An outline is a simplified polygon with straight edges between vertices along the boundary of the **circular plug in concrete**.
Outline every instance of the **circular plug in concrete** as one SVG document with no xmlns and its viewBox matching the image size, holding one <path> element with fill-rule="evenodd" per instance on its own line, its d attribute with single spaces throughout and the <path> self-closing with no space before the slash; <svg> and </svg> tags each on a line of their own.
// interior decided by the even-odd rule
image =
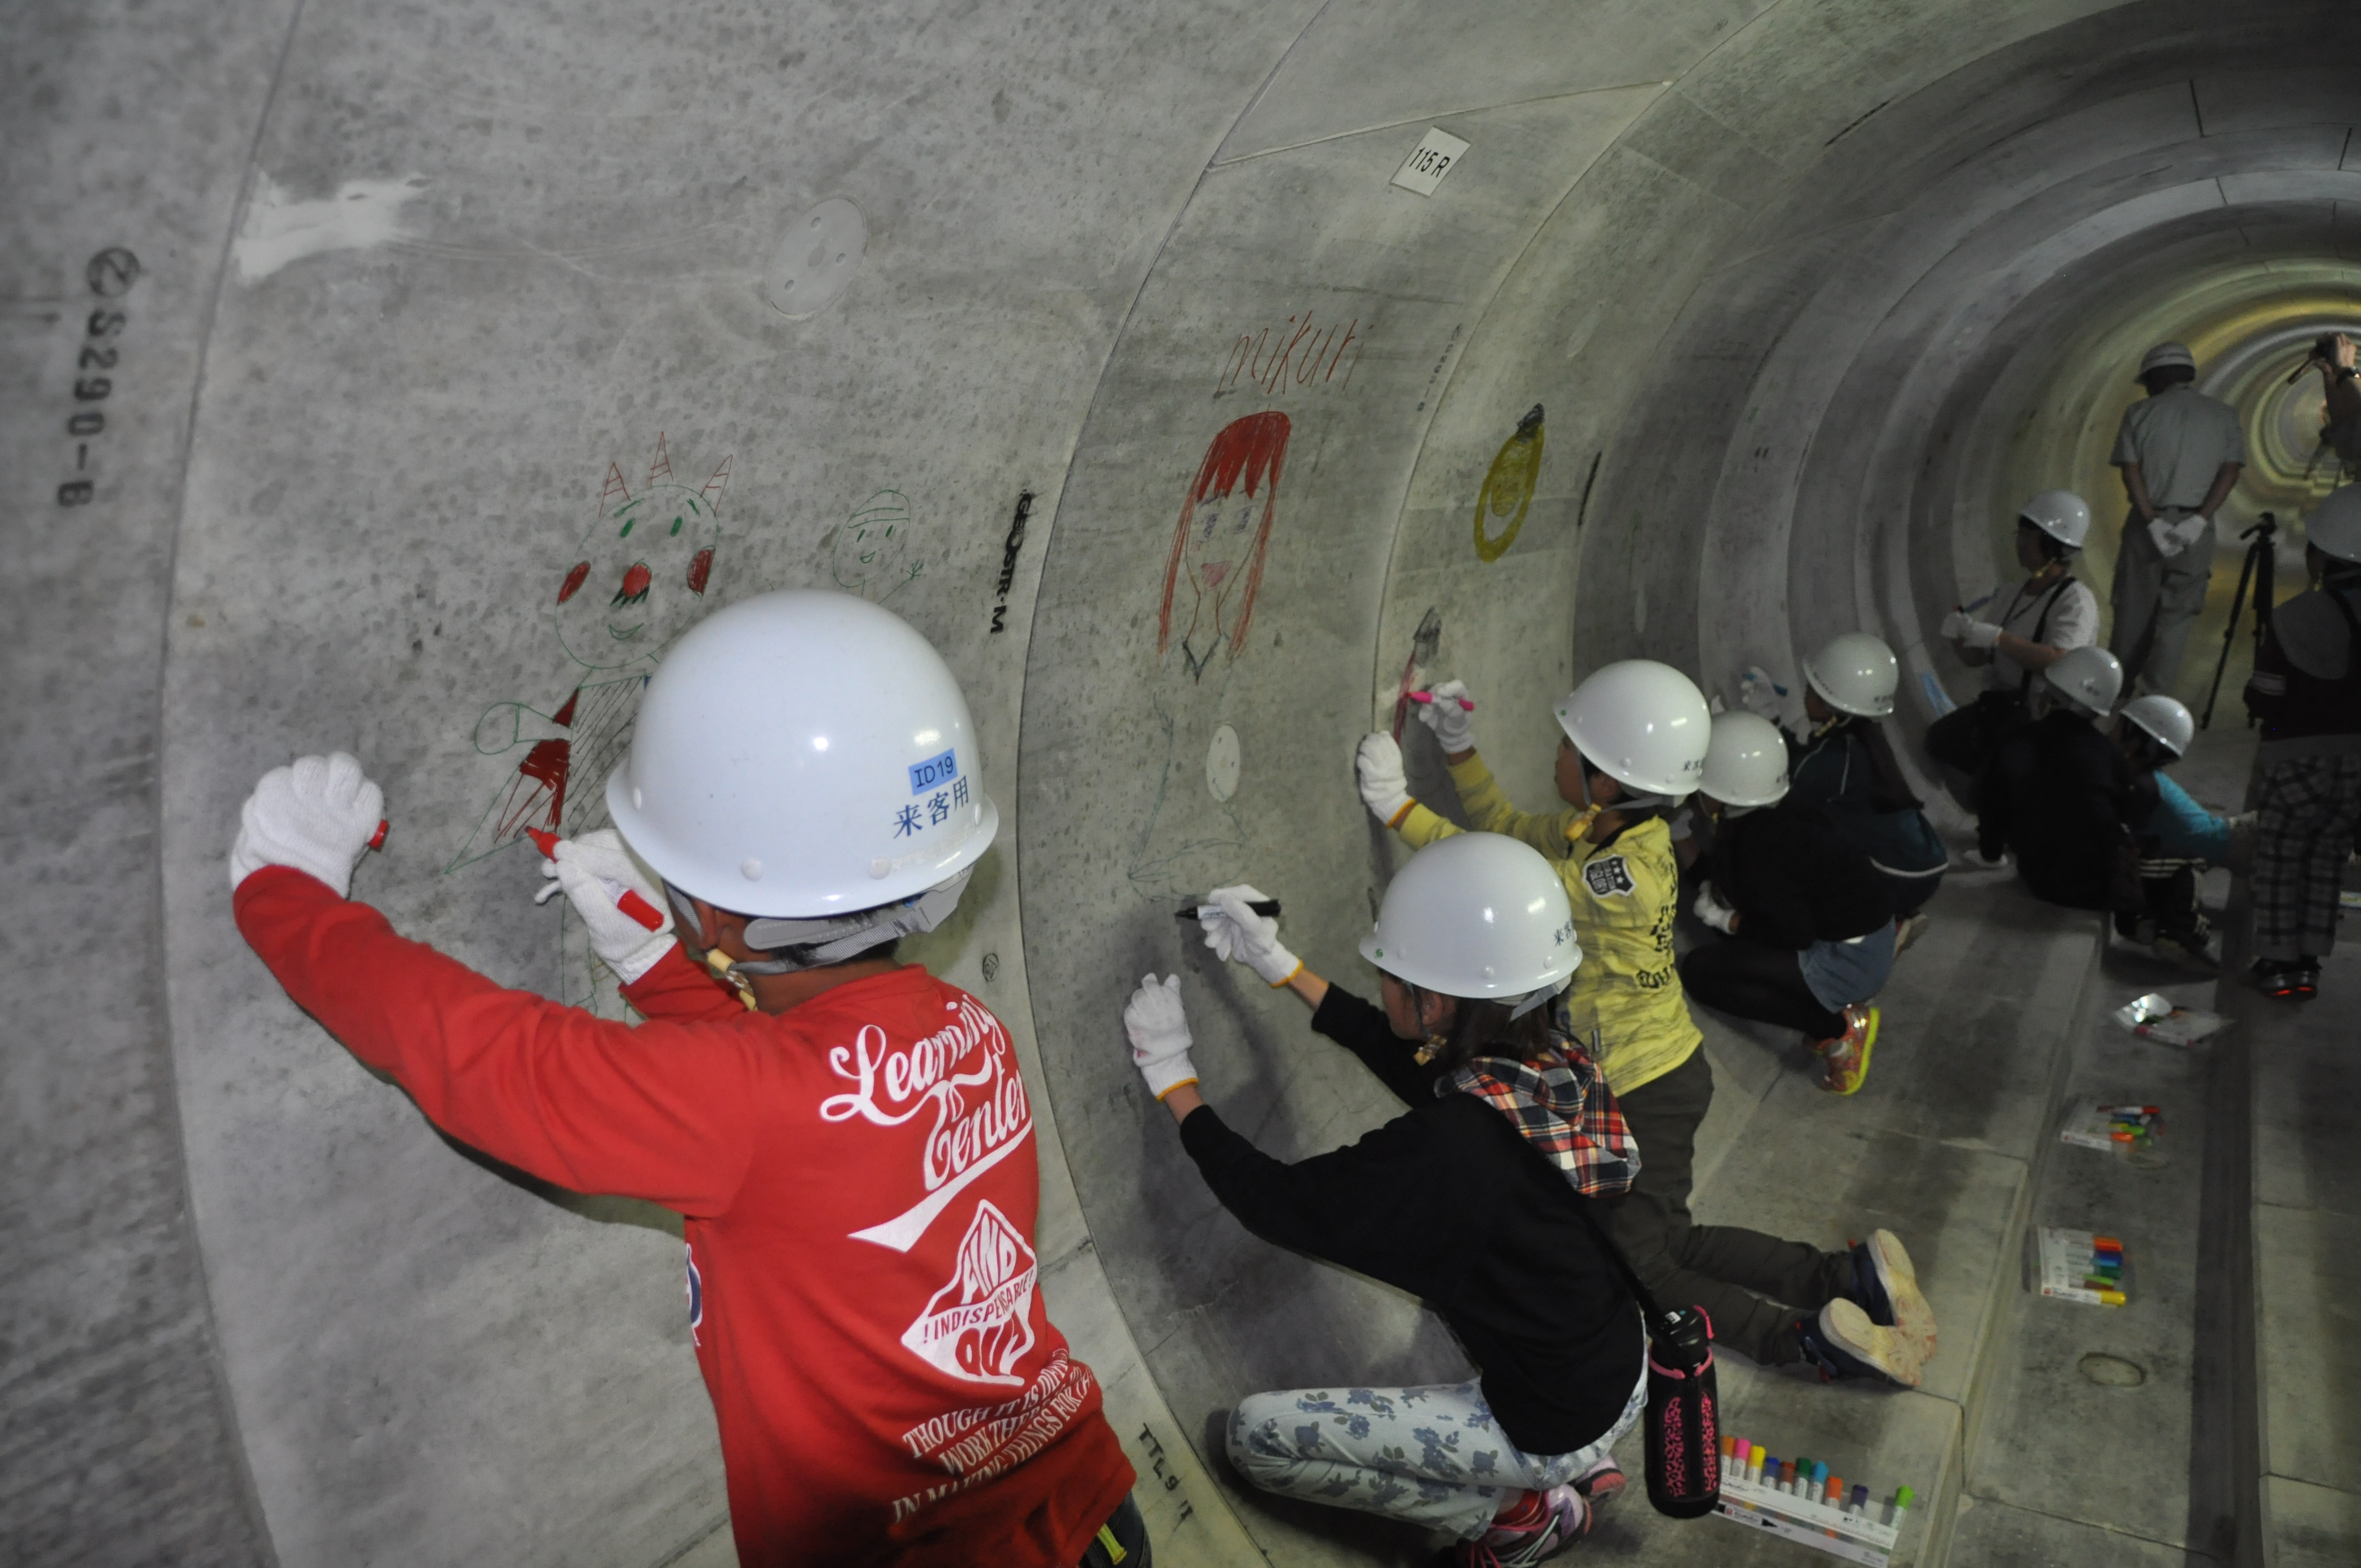
<svg viewBox="0 0 2361 1568">
<path fill-rule="evenodd" d="M 858 270 L 866 249 L 867 229 L 864 215 L 851 201 L 840 197 L 826 200 L 791 221 L 775 249 L 765 280 L 765 297 L 777 311 L 792 319 L 806 319 L 824 310 L 842 293 Z"/>
</svg>

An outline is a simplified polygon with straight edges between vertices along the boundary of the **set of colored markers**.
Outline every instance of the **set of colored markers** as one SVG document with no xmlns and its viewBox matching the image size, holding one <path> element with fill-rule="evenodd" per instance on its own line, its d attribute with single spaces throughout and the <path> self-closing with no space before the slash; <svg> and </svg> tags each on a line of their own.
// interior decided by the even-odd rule
<svg viewBox="0 0 2361 1568">
<path fill-rule="evenodd" d="M 1763 1530 L 1848 1560 L 1883 1568 L 1915 1495 L 1907 1486 L 1882 1503 L 1872 1501 L 1866 1484 L 1847 1485 L 1824 1461 L 1773 1455 L 1761 1443 L 1723 1436 L 1719 1442 L 1722 1468 L 1720 1516 L 1751 1528 Z"/>
<path fill-rule="evenodd" d="M 2079 1103 L 2061 1132 L 2061 1141 L 2076 1146 L 2121 1152 L 2151 1146 L 2162 1130 L 2163 1107 L 2154 1105 L 2110 1104 L 2091 1101 Z"/>
<path fill-rule="evenodd" d="M 2125 1253 L 2122 1242 L 2112 1236 L 2044 1226 L 2038 1235 L 2042 1295 L 2088 1304 L 2120 1308 L 2128 1298 L 2125 1284 Z"/>
</svg>

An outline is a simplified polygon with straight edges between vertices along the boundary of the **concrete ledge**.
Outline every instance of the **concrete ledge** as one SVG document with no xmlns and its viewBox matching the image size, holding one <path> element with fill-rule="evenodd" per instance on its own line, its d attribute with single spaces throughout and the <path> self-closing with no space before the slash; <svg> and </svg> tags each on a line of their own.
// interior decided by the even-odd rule
<svg viewBox="0 0 2361 1568">
<path fill-rule="evenodd" d="M 1919 1391 L 1827 1384 L 1797 1369 L 1764 1370 L 1728 1354 L 1719 1362 L 1725 1430 L 1829 1463 L 1881 1497 L 1909 1484 L 1920 1497 L 1894 1562 L 1934 1565 L 1948 1561 L 1968 1453 L 1994 1361 L 2005 1301 L 2019 1288 L 2019 1250 L 2035 1160 L 2046 1144 L 2069 1044 L 2081 1028 L 2102 945 L 2098 917 L 2037 905 L 2000 877 L 1958 878 L 1935 904 L 1932 929 L 1899 963 L 1880 1004 L 1883 1021 L 1868 1082 L 1857 1096 L 1839 1100 L 1814 1089 L 1799 1040 L 1696 1009 L 1716 1069 L 1717 1102 L 1701 1134 L 1695 1212 L 1700 1222 L 1740 1224 L 1836 1248 L 1883 1225 L 1906 1244 L 1941 1328 L 1938 1352 Z M 1584 1544 L 1586 1557 L 1625 1562 L 1699 1564 L 1795 1563 L 1795 1549 L 1709 1519 L 1688 1524 L 1654 1515 L 1637 1493 Z M 1637 1477 L 1641 1445 L 1635 1433 L 1621 1458 Z"/>
</svg>

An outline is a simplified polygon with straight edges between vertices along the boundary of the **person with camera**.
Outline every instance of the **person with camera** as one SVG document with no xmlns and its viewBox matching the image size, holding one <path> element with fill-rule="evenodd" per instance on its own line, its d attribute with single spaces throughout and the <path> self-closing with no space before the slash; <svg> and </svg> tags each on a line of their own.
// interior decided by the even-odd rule
<svg viewBox="0 0 2361 1568">
<path fill-rule="evenodd" d="M 2170 692 L 2176 685 L 2190 634 L 2202 609 L 2214 555 L 2214 519 L 2236 483 L 2246 456 L 2243 431 L 2235 410 L 2194 389 L 2195 362 L 2185 345 L 2167 341 L 2148 350 L 2138 375 L 2148 395 L 2125 410 L 2110 461 L 2120 468 L 2130 506 L 2118 554 L 2112 599 L 2114 620 L 2110 647 L 2123 665 L 2126 683 L 2144 692 Z"/>
<path fill-rule="evenodd" d="M 2028 698 L 2037 678 L 2065 654 L 2095 642 L 2100 617 L 2095 594 L 2072 575 L 2072 563 L 2086 542 L 2091 524 L 2090 508 L 2073 491 L 2048 490 L 2030 498 L 2019 511 L 2014 543 L 2016 560 L 2031 575 L 2004 598 L 1997 592 L 1977 606 L 2000 601 L 1996 618 L 1983 620 L 1964 606 L 1947 615 L 1940 629 L 1965 664 L 1984 669 L 1983 689 L 1973 702 L 1935 721 L 1925 735 L 1928 757 L 1945 768 L 1954 794 L 1963 805 L 1975 809 L 1973 782 L 1982 774 L 2002 739 L 2026 721 Z"/>
<path fill-rule="evenodd" d="M 2306 521 L 2306 562 L 2316 585 L 2275 609 L 2244 698 L 2262 725 L 2255 796 L 2257 811 L 2253 872 L 2255 979 L 2268 995 L 2301 1000 L 2316 995 L 2321 962 L 2334 945 L 2342 875 L 2361 826 L 2361 486 L 2334 490 Z"/>
<path fill-rule="evenodd" d="M 2310 356 L 2290 380 L 2300 378 L 2304 369 L 2316 369 L 2322 377 L 2325 415 L 2320 437 L 2320 449 L 2335 453 L 2339 466 L 2337 477 L 2340 483 L 2353 477 L 2353 470 L 2361 464 L 2361 372 L 2356 372 L 2356 343 L 2347 334 L 2325 334 L 2314 341 Z"/>
</svg>

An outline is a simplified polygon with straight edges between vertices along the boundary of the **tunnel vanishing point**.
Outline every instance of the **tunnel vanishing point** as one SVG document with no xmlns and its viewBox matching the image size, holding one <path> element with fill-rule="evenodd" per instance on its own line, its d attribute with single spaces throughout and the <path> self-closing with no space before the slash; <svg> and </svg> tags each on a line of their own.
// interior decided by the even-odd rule
<svg viewBox="0 0 2361 1568">
<path fill-rule="evenodd" d="M 448 1141 L 288 1002 L 236 936 L 221 865 L 257 773 L 301 751 L 351 750 L 386 787 L 392 833 L 356 888 L 399 927 L 508 983 L 622 1015 L 579 934 L 545 908 L 521 826 L 596 827 L 647 669 L 708 609 L 771 587 L 834 587 L 886 605 L 929 637 L 965 685 L 1005 827 L 954 923 L 908 950 L 990 1003 L 1018 1042 L 1042 1144 L 1041 1268 L 1051 1313 L 1098 1374 L 1170 1563 L 1421 1562 L 1400 1532 L 1257 1497 L 1221 1462 L 1217 1414 L 1260 1387 L 1453 1376 L 1458 1351 L 1416 1300 L 1254 1241 L 1211 1200 L 1129 1068 L 1117 1015 L 1145 970 L 1192 975 L 1202 1069 L 1235 1124 L 1290 1158 L 1344 1143 L 1384 1117 L 1383 1091 L 1310 1053 L 1297 1019 L 1222 976 L 1170 914 L 1190 894 L 1246 879 L 1284 899 L 1291 945 L 1342 977 L 1394 861 L 1354 793 L 1353 743 L 1392 720 L 1407 674 L 1461 676 L 1483 696 L 1486 755 L 1514 795 L 1547 798 L 1554 697 L 1610 659 L 1662 659 L 1728 701 L 1750 663 L 1784 678 L 1828 634 L 1875 631 L 1903 662 L 1896 746 L 1944 828 L 1965 822 L 1909 741 L 1972 685 L 1936 623 L 2008 577 L 2014 508 L 2035 489 L 2076 488 L 2100 518 L 2082 574 L 2104 596 L 2123 496 L 2107 453 L 2143 348 L 2175 337 L 2246 422 L 2251 459 L 2227 512 L 2290 523 L 2281 578 L 2301 587 L 2299 521 L 2335 477 L 2315 456 L 2317 380 L 2285 381 L 2312 337 L 2361 317 L 2361 10 L 2315 0 L 1352 0 L 908 3 L 22 0 L 0 16 L 0 463 L 20 574 L 5 660 L 7 1029 L 0 1080 L 0 1559 L 14 1563 L 720 1565 L 732 1561 L 711 1411 L 688 1353 L 676 1220 L 643 1204 L 555 1190 Z M 2192 1292 L 2169 1419 L 2028 1403 L 2012 1382 L 2017 1234 L 2043 1188 L 2048 1066 L 1994 1078 L 1993 1043 L 2065 1027 L 2100 971 L 2091 930 L 1976 904 L 1929 946 L 1926 1011 L 1888 1015 L 1934 1076 L 1917 1102 L 1810 1124 L 1763 1178 L 1700 1190 L 1725 1213 L 1778 1186 L 1800 1234 L 1871 1196 L 1916 1224 L 1962 1344 L 1951 1383 L 1849 1412 L 1843 1437 L 1931 1499 L 1916 1562 L 2059 1562 L 1986 1522 L 2018 1504 L 1979 1455 L 2016 1420 L 2066 1455 L 2136 1429 L 2178 1442 L 2117 1519 L 2074 1515 L 2122 1479 L 2065 1477 L 2037 1509 L 2082 1561 L 2329 1563 L 2361 1536 L 2349 1473 L 2281 1554 L 2297 1464 L 2237 1416 L 2239 1295 L 2206 1306 L 2240 1188 L 2191 1190 Z M 1709 1520 L 1663 1529 L 1638 1505 L 1595 1554 L 1658 1563 L 1813 1560 Z M 1715 1060 L 1778 1118 L 1775 1049 L 1723 1028 Z M 2229 537 L 2182 696 L 2202 701 L 2240 551 Z M 1732 1371 L 1724 1398 L 1768 1422 L 1784 1395 Z"/>
</svg>

